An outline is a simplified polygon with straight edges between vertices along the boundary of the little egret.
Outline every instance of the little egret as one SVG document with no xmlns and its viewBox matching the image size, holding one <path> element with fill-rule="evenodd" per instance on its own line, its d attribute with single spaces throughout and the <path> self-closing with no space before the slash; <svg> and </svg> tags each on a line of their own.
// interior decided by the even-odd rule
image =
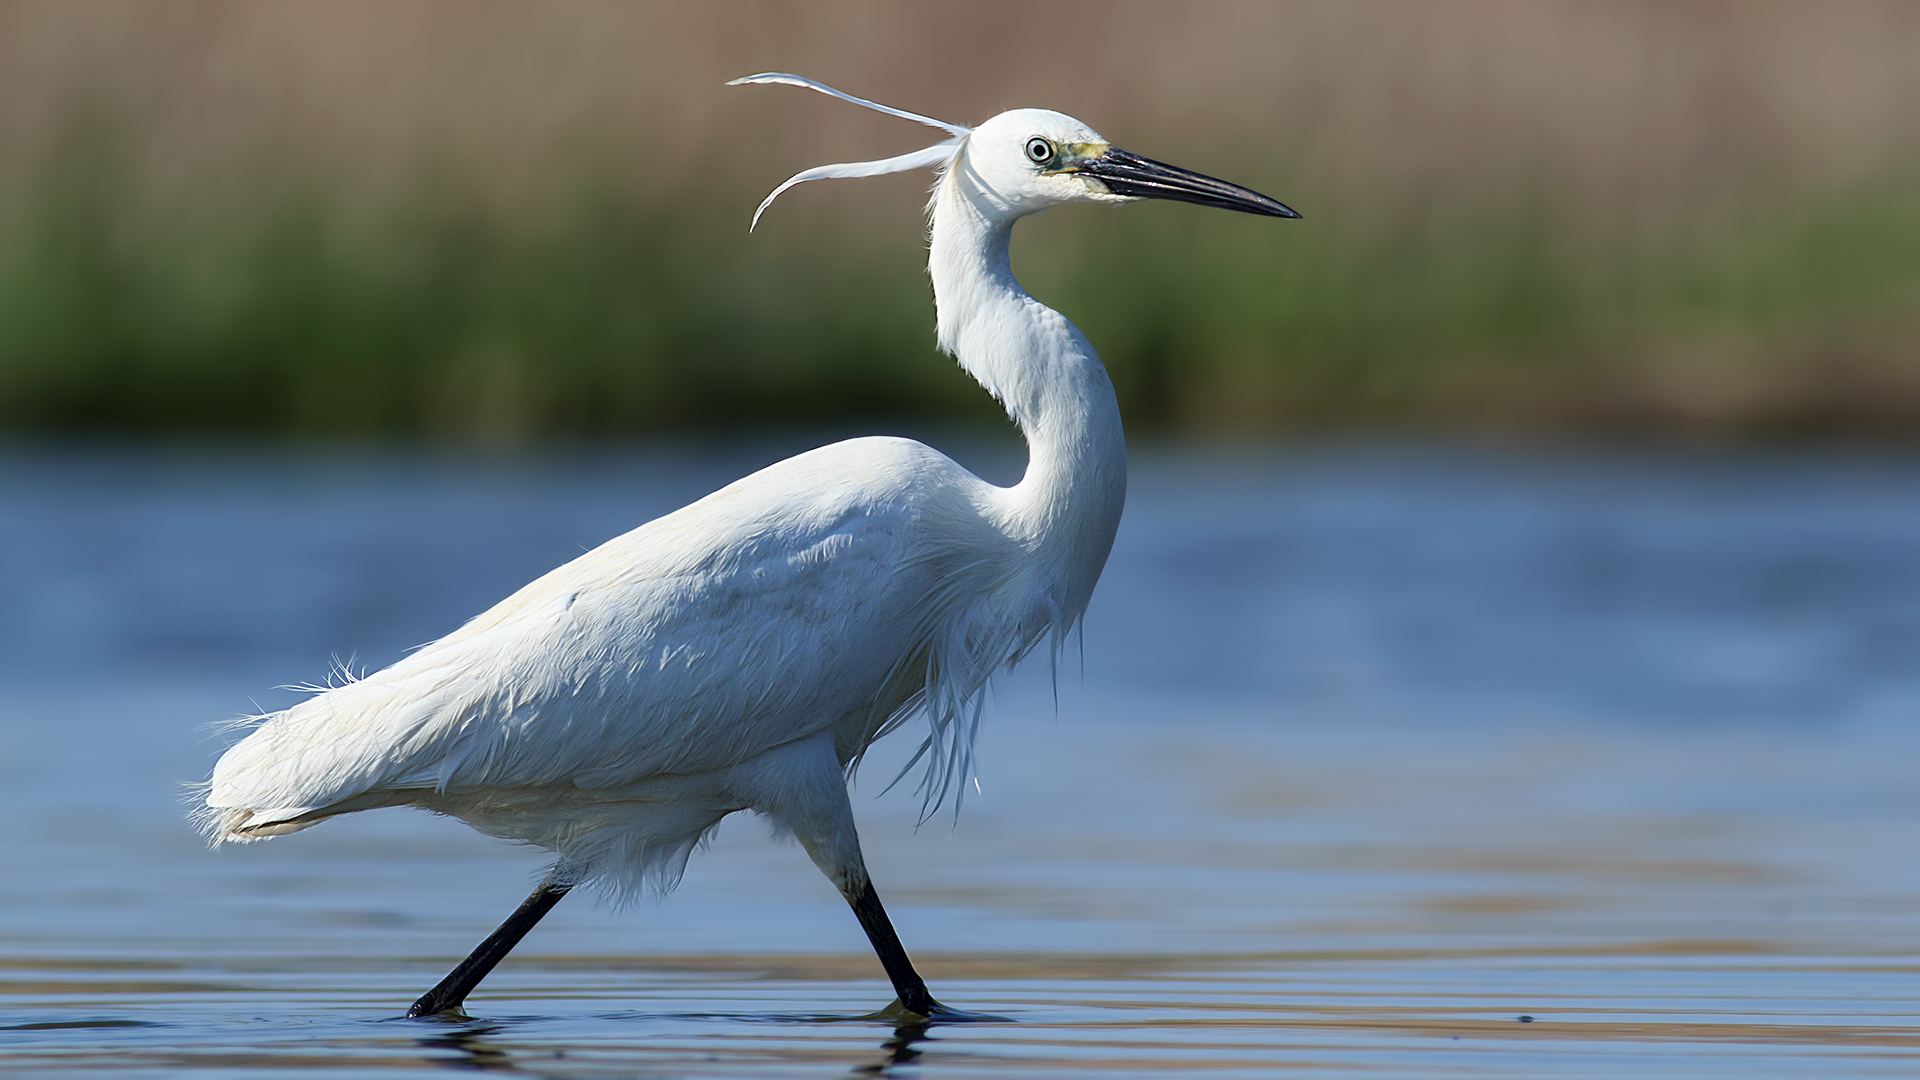
<svg viewBox="0 0 1920 1080">
<path fill-rule="evenodd" d="M 982 694 L 990 677 L 1050 639 L 1055 649 L 1080 620 L 1111 547 L 1125 499 L 1126 461 L 1120 414 L 1103 363 L 1074 325 L 1024 292 L 1009 268 L 1009 234 L 1017 219 L 1058 204 L 1169 199 L 1275 217 L 1300 216 L 1269 196 L 1119 150 L 1077 119 L 1037 108 L 1008 111 L 970 129 L 880 105 L 796 76 L 769 72 L 735 81 L 795 85 L 947 131 L 938 145 L 881 161 L 820 166 L 781 183 L 754 214 L 800 181 L 936 168 L 929 255 L 940 346 L 1004 405 L 1025 436 L 1031 460 L 1019 484 L 995 487 L 920 442 L 878 436 L 839 442 L 784 460 L 613 540 L 534 581 L 455 631 L 380 672 L 330 688 L 265 718 L 220 758 L 205 789 L 205 824 L 214 841 L 254 841 L 291 833 L 344 813 L 404 804 L 455 817 L 486 833 L 549 848 L 557 860 L 526 902 L 407 1014 L 424 1017 L 452 1010 L 568 890 L 592 882 L 617 893 L 675 884 L 697 842 L 731 812 L 753 809 L 792 834 L 851 905 L 907 1013 L 945 1015 L 909 961 L 864 867 L 847 791 L 847 776 L 871 743 L 916 716 L 926 717 L 924 797 L 935 807 L 967 773 Z"/>
</svg>

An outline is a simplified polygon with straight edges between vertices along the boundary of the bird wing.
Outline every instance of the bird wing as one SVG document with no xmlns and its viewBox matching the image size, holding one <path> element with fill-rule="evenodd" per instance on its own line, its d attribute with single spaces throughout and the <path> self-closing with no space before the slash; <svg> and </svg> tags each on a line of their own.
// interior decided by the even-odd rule
<svg viewBox="0 0 1920 1080">
<path fill-rule="evenodd" d="M 876 698 L 927 623 L 923 604 L 944 572 L 926 545 L 928 504 L 966 495 L 951 480 L 978 482 L 943 456 L 906 440 L 856 440 L 787 460 L 610 542 L 538 579 L 448 636 L 372 676 L 324 692 L 268 720 L 221 758 L 210 786 L 208 806 L 251 810 L 258 819 L 332 806 L 385 791 L 430 788 L 445 792 L 495 787 L 617 786 L 649 777 L 724 768 L 829 726 L 862 707 L 894 708 Z"/>
</svg>

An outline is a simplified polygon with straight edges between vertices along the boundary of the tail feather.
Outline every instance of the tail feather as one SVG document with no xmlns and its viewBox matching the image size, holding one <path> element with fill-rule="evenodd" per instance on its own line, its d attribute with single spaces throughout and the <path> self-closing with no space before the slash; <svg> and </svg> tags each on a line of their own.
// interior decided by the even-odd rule
<svg viewBox="0 0 1920 1080">
<path fill-rule="evenodd" d="M 370 678 L 325 688 L 290 709 L 245 721 L 252 730 L 219 759 L 209 780 L 195 789 L 201 808 L 196 815 L 200 827 L 212 843 L 256 841 L 295 832 L 342 813 L 407 803 L 421 786 L 412 757 L 436 758 L 437 745 L 420 733 L 446 708 L 449 691 L 444 672 L 430 666 L 420 673 L 397 666 Z"/>
<path fill-rule="evenodd" d="M 211 838 L 217 843 L 234 842 L 250 842 L 289 834 L 313 826 L 332 814 L 317 813 L 314 807 L 294 807 L 256 811 L 240 808 L 219 809 L 214 818 Z"/>
</svg>

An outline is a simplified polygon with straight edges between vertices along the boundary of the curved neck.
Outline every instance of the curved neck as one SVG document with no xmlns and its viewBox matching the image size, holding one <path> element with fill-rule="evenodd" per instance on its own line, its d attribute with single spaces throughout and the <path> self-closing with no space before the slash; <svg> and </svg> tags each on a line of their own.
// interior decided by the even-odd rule
<svg viewBox="0 0 1920 1080">
<path fill-rule="evenodd" d="M 934 198 L 929 264 L 936 300 L 940 346 L 1004 405 L 1028 442 L 1030 458 L 1025 477 L 1008 494 L 1008 533 L 1036 548 L 1052 548 L 1066 564 L 1069 580 L 1059 600 L 1069 621 L 1081 612 L 1109 550 L 1125 496 L 1126 455 L 1119 411 L 1108 375 L 1091 345 L 1070 322 L 1026 293 L 1013 276 L 1009 255 L 1011 228 L 1022 213 L 986 188 L 970 169 L 964 151 L 943 176 Z"/>
</svg>

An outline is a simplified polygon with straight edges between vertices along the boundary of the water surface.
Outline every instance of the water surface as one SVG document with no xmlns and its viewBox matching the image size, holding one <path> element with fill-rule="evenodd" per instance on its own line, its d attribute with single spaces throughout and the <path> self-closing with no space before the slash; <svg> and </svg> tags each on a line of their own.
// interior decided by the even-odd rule
<svg viewBox="0 0 1920 1080">
<path fill-rule="evenodd" d="M 20 450 L 0 462 L 0 1072 L 133 1075 L 395 1074 L 456 1067 L 556 1076 L 1138 1075 L 1907 1076 L 1920 1067 L 1920 757 L 1920 461 L 1846 456 L 1675 456 L 1359 448 L 1142 456 L 1120 538 L 1078 650 L 1020 673 L 995 694 L 965 811 L 922 823 L 908 787 L 880 794 L 910 746 L 887 746 L 861 775 L 856 800 L 870 866 L 909 947 L 942 999 L 1007 1021 L 906 1032 L 864 1017 L 891 997 L 854 921 L 803 855 L 749 817 L 730 819 L 673 896 L 618 912 L 570 897 L 470 1001 L 471 1022 L 407 1022 L 397 1015 L 519 901 L 539 873 L 541 856 L 408 810 L 365 814 L 267 844 L 207 852 L 182 820 L 180 783 L 202 777 L 222 744 L 207 723 L 294 699 L 274 686 L 389 662 L 557 563 L 788 448 L 481 460 Z"/>
</svg>

